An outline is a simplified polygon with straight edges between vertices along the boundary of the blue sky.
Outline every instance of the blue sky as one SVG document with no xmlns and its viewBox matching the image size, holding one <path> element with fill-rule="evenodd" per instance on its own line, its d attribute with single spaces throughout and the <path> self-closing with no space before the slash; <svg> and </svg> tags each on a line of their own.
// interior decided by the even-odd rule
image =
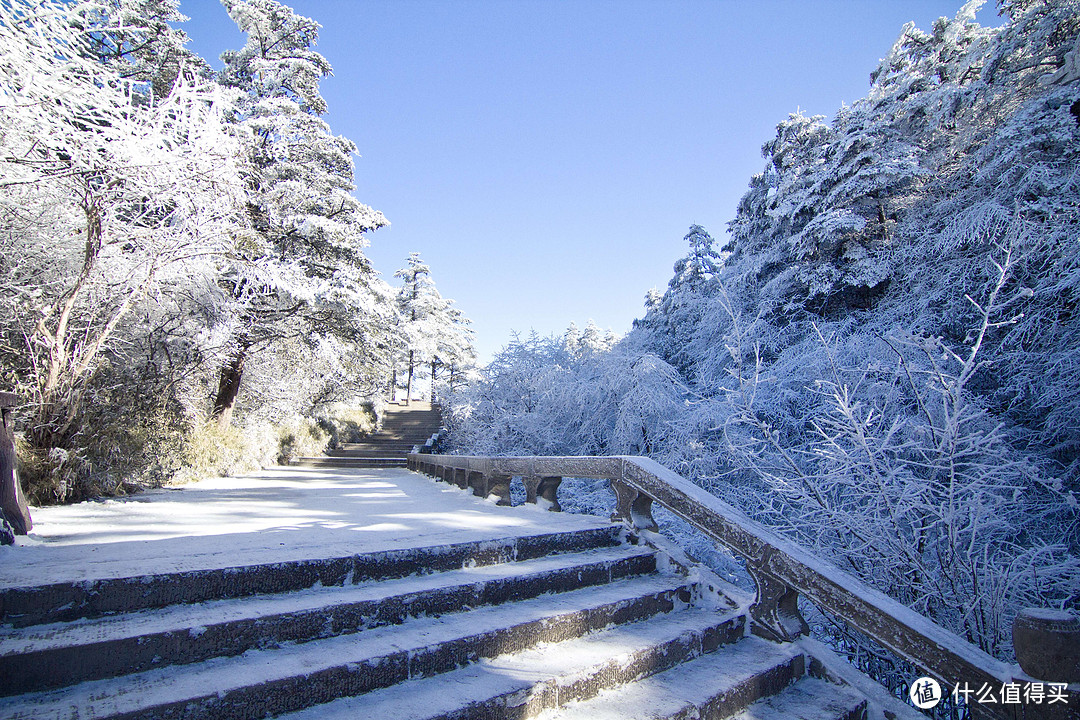
<svg viewBox="0 0 1080 720">
<path fill-rule="evenodd" d="M 288 5 L 323 25 L 317 48 L 335 68 L 322 87 L 332 129 L 357 143 L 356 197 L 387 215 L 392 225 L 370 235 L 369 258 L 389 281 L 411 251 L 420 251 L 438 286 L 473 321 L 481 360 L 486 361 L 517 332 L 561 333 L 572 321 L 582 327 L 590 320 L 621 335 L 641 313 L 646 290 L 666 287 L 690 224 L 701 224 L 721 242 L 751 175 L 763 170 L 760 146 L 773 136 L 776 124 L 795 111 L 829 116 L 867 93 L 870 74 L 909 20 L 928 31 L 937 17 L 957 14 L 958 0 L 835 1 L 519 0 L 296 0 Z M 240 47 L 245 40 L 216 0 L 180 0 L 191 48 L 219 68 L 219 52 Z M 999 24 L 993 1 L 977 15 L 981 24 Z"/>
</svg>

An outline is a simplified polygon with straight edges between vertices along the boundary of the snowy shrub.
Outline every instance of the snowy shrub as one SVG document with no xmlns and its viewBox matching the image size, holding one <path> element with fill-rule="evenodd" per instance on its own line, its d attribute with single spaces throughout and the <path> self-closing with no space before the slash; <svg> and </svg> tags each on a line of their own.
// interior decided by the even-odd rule
<svg viewBox="0 0 1080 720">
<path fill-rule="evenodd" d="M 319 426 L 329 437 L 326 447 L 337 448 L 343 443 L 359 442 L 367 435 L 375 431 L 377 422 L 374 404 L 369 402 L 361 405 L 351 405 L 343 403 L 336 403 L 330 406 L 320 413 L 316 419 Z"/>
<path fill-rule="evenodd" d="M 287 419 L 276 427 L 279 440 L 276 461 L 280 464 L 287 464 L 300 457 L 321 455 L 327 448 L 332 436 L 318 422 L 313 419 L 295 416 Z"/>
</svg>

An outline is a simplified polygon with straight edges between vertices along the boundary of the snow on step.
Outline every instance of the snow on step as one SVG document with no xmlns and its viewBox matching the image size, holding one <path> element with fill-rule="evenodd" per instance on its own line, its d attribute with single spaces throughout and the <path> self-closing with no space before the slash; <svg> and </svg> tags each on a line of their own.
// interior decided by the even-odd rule
<svg viewBox="0 0 1080 720">
<path fill-rule="evenodd" d="M 98 582 L 103 578 L 172 574 L 219 568 L 295 562 L 493 540 L 555 532 L 577 533 L 587 528 L 613 528 L 607 518 L 544 512 L 531 508 L 498 507 L 468 492 L 403 469 L 359 470 L 280 467 L 241 477 L 215 478 L 186 485 L 183 489 L 153 490 L 126 498 L 36 509 L 34 537 L 16 546 L 0 547 L 0 591 L 61 583 Z M 0 613 L 12 613 L 0 597 Z"/>
<path fill-rule="evenodd" d="M 0 695 L 84 680 L 148 669 L 156 665 L 193 662 L 218 655 L 237 654 L 254 647 L 268 647 L 282 642 L 310 640 L 405 620 L 408 615 L 442 613 L 584 586 L 650 572 L 656 567 L 653 552 L 645 547 L 618 546 L 517 562 L 475 567 L 435 574 L 336 587 L 317 588 L 278 595 L 214 601 L 63 623 L 0 629 Z M 656 582 L 665 588 L 675 583 Z"/>
<path fill-rule="evenodd" d="M 355 697 L 345 698 L 285 716 L 281 720 L 344 720 L 348 718 L 393 718 L 397 720 L 433 720 L 437 718 L 511 716 L 505 709 L 513 708 L 513 717 L 528 717 L 545 707 L 595 694 L 599 688 L 615 683 L 625 683 L 737 640 L 743 634 L 745 617 L 737 612 L 721 613 L 694 608 L 689 608 L 645 621 L 612 627 L 560 643 L 545 644 L 518 652 L 501 655 L 444 674 L 421 678 Z"/>
<path fill-rule="evenodd" d="M 631 720 L 635 718 L 726 718 L 746 708 L 761 697 L 778 693 L 805 673 L 805 657 L 789 646 L 778 645 L 755 637 L 747 637 L 732 645 L 682 664 L 669 671 L 656 674 L 627 685 L 604 690 L 590 699 L 570 703 L 560 708 L 549 710 L 537 716 L 536 720 Z"/>
<path fill-rule="evenodd" d="M 110 575 L 85 581 L 26 587 L 0 588 L 0 620 L 17 625 L 62 621 L 108 613 L 235 597 L 297 590 L 320 585 L 340 585 L 361 580 L 405 576 L 421 571 L 453 570 L 468 565 L 486 565 L 617 543 L 617 527 L 603 527 L 517 536 L 424 547 L 410 547 L 336 557 L 300 559 L 254 565 L 219 567 L 132 577 Z"/>
<path fill-rule="evenodd" d="M 731 720 L 791 720 L 795 718 L 802 720 L 861 720 L 866 717 L 866 699 L 849 688 L 807 676 L 777 695 L 754 703 L 744 711 L 734 716 Z"/>
<path fill-rule="evenodd" d="M 539 642 L 555 642 L 614 623 L 639 619 L 680 607 L 679 577 L 648 576 L 506 604 L 440 616 L 412 619 L 400 625 L 379 627 L 359 633 L 266 650 L 253 650 L 232 658 L 217 658 L 194 664 L 155 669 L 124 677 L 86 682 L 69 688 L 0 699 L 0 706 L 9 720 L 58 720 L 71 717 L 104 718 L 132 713 L 147 717 L 263 717 L 402 682 L 408 678 L 451 670 L 473 659 L 519 650 Z M 665 622 L 665 617 L 635 624 L 639 636 L 652 638 L 665 627 L 677 634 L 696 627 L 716 625 L 715 613 L 679 613 L 682 623 Z"/>
</svg>

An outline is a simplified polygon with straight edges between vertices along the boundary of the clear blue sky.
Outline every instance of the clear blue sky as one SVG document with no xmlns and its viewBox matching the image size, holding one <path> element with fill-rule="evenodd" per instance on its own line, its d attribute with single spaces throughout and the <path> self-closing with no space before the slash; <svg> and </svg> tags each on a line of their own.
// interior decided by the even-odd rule
<svg viewBox="0 0 1080 720">
<path fill-rule="evenodd" d="M 617 0 L 295 0 L 290 7 L 322 24 L 318 48 L 335 70 L 322 86 L 332 129 L 357 143 L 356 197 L 387 215 L 393 226 L 371 233 L 368 256 L 388 281 L 412 250 L 422 253 L 441 292 L 473 320 L 481 360 L 486 361 L 517 332 L 561 333 L 572 321 L 583 327 L 589 320 L 622 334 L 641 313 L 646 290 L 666 287 L 690 224 L 703 224 L 720 242 L 751 176 L 764 168 L 760 146 L 774 135 L 775 125 L 793 111 L 829 116 L 867 93 L 870 74 L 909 20 L 928 32 L 937 16 L 955 16 L 960 0 L 731 1 Z M 220 69 L 219 52 L 242 46 L 243 37 L 216 0 L 180 0 L 191 48 Z M 1000 24 L 993 0 L 977 16 L 982 25 Z"/>
</svg>

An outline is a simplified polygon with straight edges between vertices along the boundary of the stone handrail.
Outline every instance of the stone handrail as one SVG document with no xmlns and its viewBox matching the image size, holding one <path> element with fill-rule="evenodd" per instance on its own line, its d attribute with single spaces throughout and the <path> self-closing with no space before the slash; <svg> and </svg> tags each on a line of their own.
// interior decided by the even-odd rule
<svg viewBox="0 0 1080 720">
<path fill-rule="evenodd" d="M 1017 668 L 993 657 L 921 615 L 787 540 L 693 483 L 648 458 L 624 456 L 602 457 L 489 457 L 410 454 L 409 468 L 470 489 L 482 497 L 495 496 L 499 504 L 510 505 L 510 479 L 520 477 L 525 485 L 528 502 L 545 501 L 551 510 L 559 510 L 556 492 L 562 477 L 608 479 L 617 500 L 613 518 L 640 530 L 657 530 L 650 510 L 654 501 L 742 557 L 756 586 L 756 598 L 750 608 L 754 633 L 779 641 L 790 641 L 809 631 L 798 609 L 799 595 L 844 621 L 952 688 L 962 682 L 977 692 L 986 682 L 1000 694 L 1003 683 L 1032 681 Z M 978 713 L 1003 718 L 1022 717 L 1019 708 L 1034 710 L 1031 706 L 983 705 Z M 1080 692 L 1066 690 L 1070 711 L 1080 703 Z"/>
</svg>

